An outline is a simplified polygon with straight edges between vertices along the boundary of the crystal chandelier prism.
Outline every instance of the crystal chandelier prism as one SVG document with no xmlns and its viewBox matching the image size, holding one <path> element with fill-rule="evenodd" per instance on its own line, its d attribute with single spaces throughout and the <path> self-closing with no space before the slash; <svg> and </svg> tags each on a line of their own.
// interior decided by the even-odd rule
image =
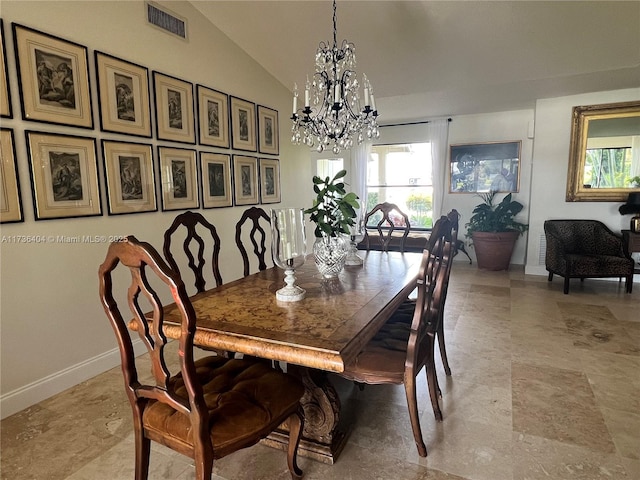
<svg viewBox="0 0 640 480">
<path fill-rule="evenodd" d="M 350 149 L 355 143 L 360 144 L 365 138 L 372 139 L 379 137 L 377 120 L 378 113 L 376 109 L 373 91 L 369 80 L 363 74 L 363 82 L 364 103 L 360 97 L 360 87 L 355 70 L 356 66 L 355 45 L 344 40 L 339 48 L 337 44 L 336 13 L 336 1 L 333 0 L 333 44 L 330 48 L 326 42 L 320 43 L 315 56 L 316 70 L 312 80 L 307 77 L 304 92 L 304 107 L 298 110 L 298 86 L 294 85 L 293 99 L 292 130 L 292 143 L 296 145 L 302 143 L 310 147 L 316 146 L 317 151 L 321 152 L 331 147 L 334 154 L 338 154 L 341 149 Z"/>
</svg>

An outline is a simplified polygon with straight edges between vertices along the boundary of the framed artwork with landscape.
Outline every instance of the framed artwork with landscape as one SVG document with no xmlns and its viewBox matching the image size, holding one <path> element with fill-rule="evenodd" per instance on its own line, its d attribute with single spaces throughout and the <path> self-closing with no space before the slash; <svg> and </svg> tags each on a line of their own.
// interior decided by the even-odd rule
<svg viewBox="0 0 640 480">
<path fill-rule="evenodd" d="M 280 175 L 279 162 L 277 159 L 261 158 L 259 162 L 260 170 L 260 203 L 264 204 L 273 203 L 277 203 L 281 201 L 280 184 Z"/>
<path fill-rule="evenodd" d="M 102 215 L 97 165 L 96 142 L 94 138 L 30 131 L 26 131 L 27 151 L 29 159 L 34 207 L 36 220 L 89 216 Z"/>
<path fill-rule="evenodd" d="M 95 55 L 100 113 L 100 124 L 103 131 L 119 133 L 151 138 L 150 103 L 149 92 L 148 69 L 144 67 L 125 61 L 102 52 L 96 51 Z"/>
<path fill-rule="evenodd" d="M 231 96 L 230 102 L 232 133 L 232 148 L 240 150 L 253 151 L 254 153 L 257 149 L 256 142 L 256 118 L 255 104 L 246 100 Z"/>
<path fill-rule="evenodd" d="M 22 208 L 18 173 L 17 169 L 15 144 L 13 130 L 2 128 L 0 131 L 0 223 L 4 223 L 23 222 Z"/>
<path fill-rule="evenodd" d="M 111 215 L 157 211 L 152 148 L 151 144 L 143 144 L 103 140 L 102 142 L 107 189 L 108 207 L 108 213 Z"/>
<path fill-rule="evenodd" d="M 279 136 L 278 115 L 277 111 L 264 106 L 258 105 L 258 136 L 259 142 L 258 147 L 260 153 L 278 155 L 279 153 Z"/>
<path fill-rule="evenodd" d="M 10 89 L 8 81 L 8 72 L 6 58 L 5 36 L 4 31 L 4 24 L 1 18 L 0 21 L 0 74 L 1 78 L 0 85 L 0 117 L 12 118 L 12 111 Z"/>
<path fill-rule="evenodd" d="M 196 144 L 193 96 L 193 84 L 155 71 L 153 71 L 155 95 L 156 119 L 157 139 L 194 144 Z"/>
<path fill-rule="evenodd" d="M 258 204 L 258 159 L 254 157 L 235 155 L 233 156 L 234 187 L 235 205 L 254 205 Z"/>
<path fill-rule="evenodd" d="M 208 208 L 229 207 L 233 205 L 233 195 L 231 187 L 231 164 L 230 155 L 205 152 L 200 152 L 200 165 L 201 169 L 200 174 L 202 189 L 202 200 L 203 208 Z"/>
<path fill-rule="evenodd" d="M 93 121 L 89 80 L 87 47 L 17 24 L 12 23 L 21 97 L 22 115 L 25 120 L 53 123 L 92 129 Z"/>
<path fill-rule="evenodd" d="M 520 159 L 521 151 L 521 141 L 510 141 L 508 142 L 492 142 L 472 144 L 460 144 L 450 145 L 450 193 L 480 193 L 492 191 L 501 192 L 519 192 Z"/>
<path fill-rule="evenodd" d="M 228 96 L 221 92 L 205 87 L 201 85 L 197 85 L 198 124 L 199 126 L 199 144 L 225 148 L 229 148 Z"/>
<path fill-rule="evenodd" d="M 163 210 L 179 210 L 199 207 L 197 182 L 196 150 L 165 147 L 158 147 L 159 154 L 160 172 L 162 191 Z"/>
</svg>

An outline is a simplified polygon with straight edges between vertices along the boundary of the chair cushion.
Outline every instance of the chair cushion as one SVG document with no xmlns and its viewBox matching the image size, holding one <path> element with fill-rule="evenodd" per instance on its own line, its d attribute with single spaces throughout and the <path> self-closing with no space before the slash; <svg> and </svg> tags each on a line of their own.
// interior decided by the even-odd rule
<svg viewBox="0 0 640 480">
<path fill-rule="evenodd" d="M 566 254 L 568 274 L 577 276 L 582 275 L 586 276 L 597 275 L 605 276 L 610 275 L 610 276 L 627 275 L 633 271 L 633 262 L 625 257 L 605 255 Z"/>
<path fill-rule="evenodd" d="M 218 357 L 206 357 L 195 362 L 197 376 L 203 386 L 204 399 L 209 412 L 211 437 L 215 458 L 219 458 L 233 451 L 256 443 L 279 425 L 296 408 L 304 392 L 304 387 L 297 379 L 287 374 L 272 369 L 268 363 L 243 359 L 234 359 L 230 360 Z M 145 429 L 165 437 L 170 437 L 172 441 L 193 446 L 190 417 L 165 404 L 154 400 L 144 411 L 143 422 Z M 181 374 L 175 376 L 176 386 L 176 393 L 184 398 L 188 398 Z"/>
<path fill-rule="evenodd" d="M 384 383 L 403 384 L 406 357 L 412 317 L 415 303 L 405 302 L 392 316 L 376 335 L 359 354 L 353 362 L 345 367 L 345 371 L 342 375 L 347 378 L 369 384 Z"/>
</svg>

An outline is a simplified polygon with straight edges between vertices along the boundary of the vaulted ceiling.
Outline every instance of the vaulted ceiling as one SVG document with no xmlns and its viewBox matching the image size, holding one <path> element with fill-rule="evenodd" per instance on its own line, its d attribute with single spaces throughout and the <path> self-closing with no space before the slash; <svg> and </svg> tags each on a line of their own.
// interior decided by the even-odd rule
<svg viewBox="0 0 640 480">
<path fill-rule="evenodd" d="M 441 116 L 533 108 L 536 99 L 615 89 L 640 87 L 640 1 L 371 1 L 339 0 L 337 4 L 337 42 L 347 39 L 356 45 L 359 74 L 366 73 L 375 90 L 381 123 Z M 319 42 L 332 40 L 332 5 L 330 1 L 211 1 L 193 0 L 191 4 L 285 86 L 292 90 L 294 82 L 302 86 L 314 69 L 314 55 Z"/>
</svg>

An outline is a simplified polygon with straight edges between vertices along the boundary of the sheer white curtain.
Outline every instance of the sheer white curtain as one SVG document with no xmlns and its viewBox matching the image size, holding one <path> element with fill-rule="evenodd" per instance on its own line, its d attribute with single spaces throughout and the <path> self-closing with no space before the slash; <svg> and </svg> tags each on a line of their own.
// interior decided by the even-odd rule
<svg viewBox="0 0 640 480">
<path fill-rule="evenodd" d="M 631 168 L 630 175 L 631 177 L 640 176 L 640 136 L 636 135 L 632 137 L 632 155 Z"/>
<path fill-rule="evenodd" d="M 366 206 L 367 200 L 366 196 L 367 176 L 367 167 L 372 145 L 372 141 L 366 141 L 361 144 L 354 147 L 352 151 L 353 155 L 353 173 L 351 177 L 351 189 L 359 198 L 361 209 L 358 216 L 363 217 L 366 213 Z"/>
<path fill-rule="evenodd" d="M 444 194 L 447 189 L 447 173 L 448 169 L 447 160 L 447 156 L 449 125 L 449 119 L 440 119 L 431 121 L 426 126 L 426 132 L 427 140 L 431 143 L 433 178 L 433 217 L 434 223 L 443 213 Z"/>
</svg>

